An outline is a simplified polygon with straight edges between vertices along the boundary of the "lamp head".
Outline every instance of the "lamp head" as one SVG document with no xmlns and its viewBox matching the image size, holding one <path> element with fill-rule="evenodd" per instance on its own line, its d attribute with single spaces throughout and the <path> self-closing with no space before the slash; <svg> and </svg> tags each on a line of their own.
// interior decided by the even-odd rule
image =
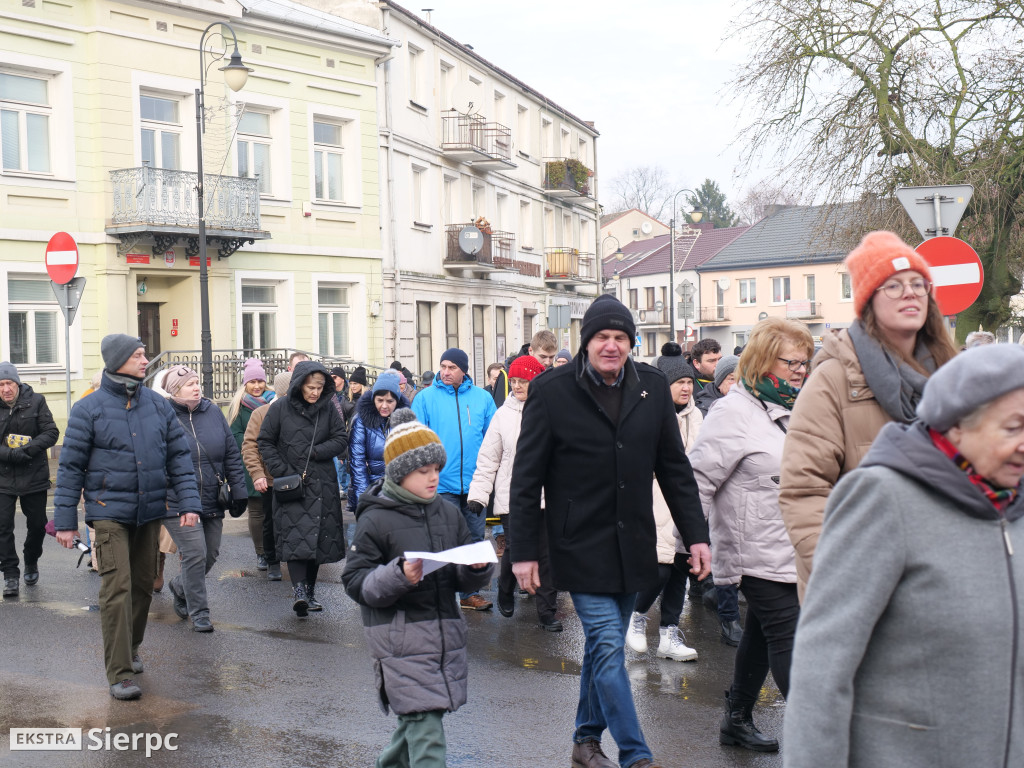
<svg viewBox="0 0 1024 768">
<path fill-rule="evenodd" d="M 220 69 L 224 74 L 225 82 L 232 91 L 237 92 L 243 88 L 252 69 L 245 66 L 236 45 L 228 64 Z"/>
<path fill-rule="evenodd" d="M 616 260 L 621 261 L 624 259 L 625 255 L 620 246 L 614 253 Z"/>
<path fill-rule="evenodd" d="M 703 216 L 703 211 L 699 207 L 695 207 L 695 208 L 690 214 L 690 218 L 693 223 L 697 224 L 702 220 Z"/>
</svg>

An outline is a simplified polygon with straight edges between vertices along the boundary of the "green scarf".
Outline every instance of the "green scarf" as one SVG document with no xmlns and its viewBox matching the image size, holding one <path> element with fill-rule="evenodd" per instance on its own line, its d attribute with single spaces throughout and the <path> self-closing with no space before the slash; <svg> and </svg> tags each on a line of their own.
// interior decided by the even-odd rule
<svg viewBox="0 0 1024 768">
<path fill-rule="evenodd" d="M 771 373 L 766 373 L 760 380 L 756 387 L 752 387 L 750 381 L 744 380 L 745 386 L 754 396 L 763 401 L 778 404 L 791 411 L 800 390 L 792 388 L 786 381 L 781 381 Z"/>
<path fill-rule="evenodd" d="M 385 495 L 394 500 L 403 503 L 417 505 L 424 505 L 429 503 L 436 498 L 436 494 L 430 498 L 423 498 L 415 495 L 407 491 L 398 484 L 392 481 L 390 477 L 386 476 L 381 490 Z"/>
</svg>

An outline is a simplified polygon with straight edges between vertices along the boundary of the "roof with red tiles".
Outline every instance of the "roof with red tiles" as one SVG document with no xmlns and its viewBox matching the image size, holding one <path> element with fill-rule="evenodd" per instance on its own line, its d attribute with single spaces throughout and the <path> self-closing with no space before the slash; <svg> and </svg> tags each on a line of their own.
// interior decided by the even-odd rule
<svg viewBox="0 0 1024 768">
<path fill-rule="evenodd" d="M 617 273 L 622 277 L 632 277 L 669 272 L 670 252 L 670 235 L 659 235 L 648 239 L 630 242 L 622 246 L 624 258 L 620 261 L 612 254 L 605 257 L 602 269 L 603 277 L 608 278 Z M 675 266 L 676 272 L 701 266 L 751 227 L 747 226 L 714 229 L 706 227 L 689 227 L 676 233 L 675 254 Z"/>
</svg>

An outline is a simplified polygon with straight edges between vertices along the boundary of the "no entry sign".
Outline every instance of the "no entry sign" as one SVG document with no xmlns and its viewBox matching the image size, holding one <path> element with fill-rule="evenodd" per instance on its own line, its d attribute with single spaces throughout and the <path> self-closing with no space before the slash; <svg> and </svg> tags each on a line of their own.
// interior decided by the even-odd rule
<svg viewBox="0 0 1024 768">
<path fill-rule="evenodd" d="M 63 285 L 68 283 L 76 276 L 79 260 L 77 245 L 73 237 L 65 232 L 58 232 L 50 239 L 46 248 L 45 262 L 48 274 L 53 282 Z"/>
<path fill-rule="evenodd" d="M 980 294 L 984 280 L 984 272 L 980 258 L 971 246 L 957 237 L 941 236 L 927 239 L 915 249 L 928 263 L 931 269 L 935 298 L 943 315 L 948 316 L 958 314 L 971 306 Z"/>
</svg>

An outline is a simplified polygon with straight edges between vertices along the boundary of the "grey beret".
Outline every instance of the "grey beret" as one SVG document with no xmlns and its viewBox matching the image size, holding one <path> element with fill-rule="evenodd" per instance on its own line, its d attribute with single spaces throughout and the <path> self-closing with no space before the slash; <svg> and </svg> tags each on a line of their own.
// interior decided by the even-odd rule
<svg viewBox="0 0 1024 768">
<path fill-rule="evenodd" d="M 945 432 L 982 406 L 1024 386 L 1024 347 L 1016 344 L 992 344 L 972 348 L 961 353 L 929 377 L 917 409 L 917 415 L 925 424 L 939 432 Z"/>
<path fill-rule="evenodd" d="M 104 337 L 101 342 L 101 354 L 107 371 L 114 373 L 140 348 L 145 347 L 140 338 L 124 334 L 111 334 Z"/>
<path fill-rule="evenodd" d="M 719 389 L 729 374 L 734 373 L 738 365 L 739 360 L 739 356 L 735 355 L 728 355 L 721 358 L 716 365 L 714 376 L 714 381 L 715 387 Z"/>
<path fill-rule="evenodd" d="M 656 366 L 665 374 L 669 384 L 684 378 L 696 379 L 695 371 L 682 355 L 670 356 L 663 355 L 656 360 Z"/>
</svg>

